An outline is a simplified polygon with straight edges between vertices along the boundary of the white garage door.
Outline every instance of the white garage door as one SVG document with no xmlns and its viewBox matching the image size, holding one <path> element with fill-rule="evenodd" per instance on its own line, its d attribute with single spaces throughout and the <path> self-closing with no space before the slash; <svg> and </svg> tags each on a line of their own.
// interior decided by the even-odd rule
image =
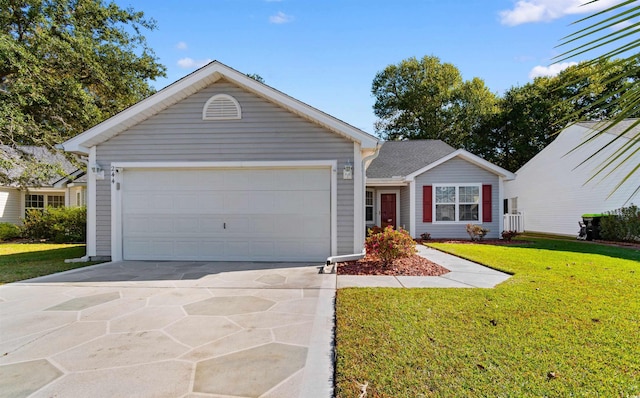
<svg viewBox="0 0 640 398">
<path fill-rule="evenodd" d="M 330 254 L 330 199 L 330 170 L 326 168 L 284 169 L 199 169 L 179 170 L 157 169 L 130 169 L 124 171 L 122 185 L 123 258 L 130 260 L 220 260 L 243 261 L 324 261 Z"/>
</svg>

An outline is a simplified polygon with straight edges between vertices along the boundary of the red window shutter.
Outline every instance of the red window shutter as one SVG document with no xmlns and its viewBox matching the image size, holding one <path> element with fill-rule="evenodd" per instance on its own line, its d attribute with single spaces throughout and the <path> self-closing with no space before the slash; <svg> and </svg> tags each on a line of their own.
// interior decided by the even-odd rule
<svg viewBox="0 0 640 398">
<path fill-rule="evenodd" d="M 423 222 L 432 223 L 432 186 L 428 185 L 429 186 L 423 186 Z"/>
<path fill-rule="evenodd" d="M 492 185 L 482 185 L 482 209 L 483 207 L 482 216 L 482 222 L 492 222 Z"/>
</svg>

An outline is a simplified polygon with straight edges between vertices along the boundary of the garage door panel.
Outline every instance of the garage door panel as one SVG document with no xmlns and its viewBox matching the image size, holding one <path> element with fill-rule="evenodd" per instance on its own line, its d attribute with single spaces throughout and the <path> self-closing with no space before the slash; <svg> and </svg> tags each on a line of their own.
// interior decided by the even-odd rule
<svg viewBox="0 0 640 398">
<path fill-rule="evenodd" d="M 330 253 L 330 170 L 325 169 L 267 169 L 125 170 L 122 184 L 123 254 L 125 259 L 156 260 L 208 260 L 267 261 L 323 261 Z"/>
</svg>

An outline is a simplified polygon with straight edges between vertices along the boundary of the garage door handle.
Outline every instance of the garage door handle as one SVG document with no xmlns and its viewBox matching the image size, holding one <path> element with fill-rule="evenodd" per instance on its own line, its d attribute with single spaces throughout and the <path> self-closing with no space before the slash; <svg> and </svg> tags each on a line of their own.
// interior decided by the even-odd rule
<svg viewBox="0 0 640 398">
<path fill-rule="evenodd" d="M 223 223 L 223 229 L 226 229 L 226 223 L 227 222 Z"/>
</svg>

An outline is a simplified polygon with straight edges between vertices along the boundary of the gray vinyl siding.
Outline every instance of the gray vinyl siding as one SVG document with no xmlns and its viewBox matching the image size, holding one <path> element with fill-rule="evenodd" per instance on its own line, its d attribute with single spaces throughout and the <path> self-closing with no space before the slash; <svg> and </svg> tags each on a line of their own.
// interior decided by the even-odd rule
<svg viewBox="0 0 640 398">
<path fill-rule="evenodd" d="M 226 81 L 222 80 L 184 99 L 156 115 L 101 144 L 97 148 L 97 162 L 108 171 L 112 162 L 140 161 L 271 161 L 294 160 L 338 160 L 337 213 L 337 228 L 338 254 L 349 254 L 353 252 L 354 200 L 353 180 L 341 179 L 341 171 L 347 161 L 353 163 L 354 146 L 353 142 L 306 120 Z M 111 234 L 110 179 L 97 181 L 97 256 L 107 256 L 111 254 Z M 232 95 L 240 104 L 242 111 L 242 120 L 202 121 L 202 110 L 205 103 L 211 96 L 222 93 Z"/>
<path fill-rule="evenodd" d="M 415 178 L 416 188 L 416 236 L 428 231 L 432 238 L 470 238 L 466 231 L 466 222 L 462 222 L 450 224 L 423 223 L 423 186 L 437 184 L 488 184 L 492 185 L 492 223 L 477 223 L 491 230 L 486 238 L 498 238 L 500 233 L 499 228 L 499 208 L 499 177 L 492 173 L 460 158 L 453 158 Z"/>
<path fill-rule="evenodd" d="M 410 190 L 409 186 L 405 186 L 400 188 L 400 220 L 399 225 L 403 227 L 405 230 L 410 231 L 411 226 L 410 207 Z"/>
</svg>

